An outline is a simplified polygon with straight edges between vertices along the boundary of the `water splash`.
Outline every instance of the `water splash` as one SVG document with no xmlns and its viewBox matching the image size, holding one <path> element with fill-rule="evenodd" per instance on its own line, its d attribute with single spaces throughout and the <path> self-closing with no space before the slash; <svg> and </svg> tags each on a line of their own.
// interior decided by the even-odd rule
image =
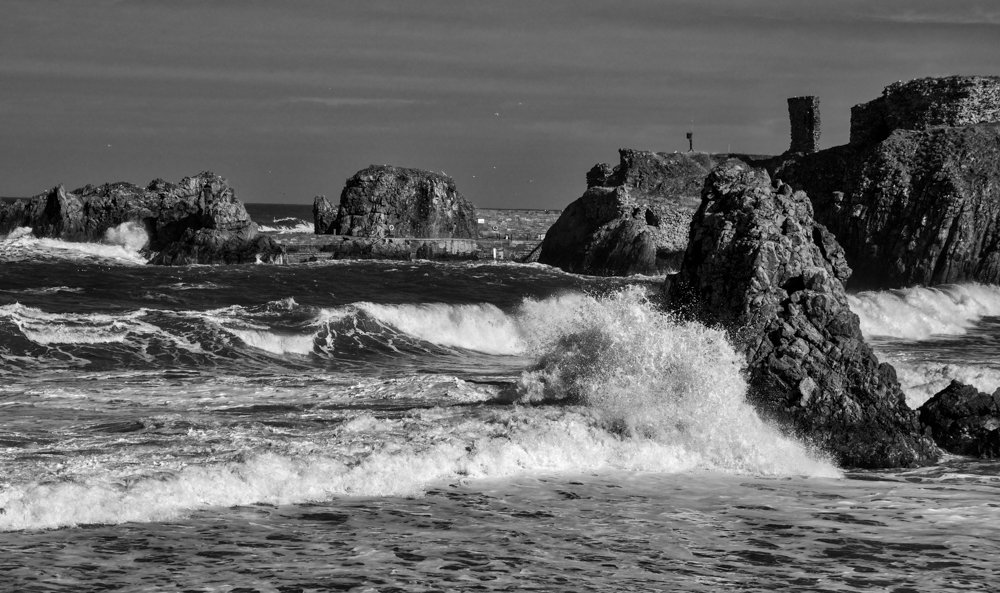
<svg viewBox="0 0 1000 593">
<path fill-rule="evenodd" d="M 118 243 L 112 244 L 72 242 L 48 238 L 35 238 L 30 227 L 22 227 L 15 230 L 0 241 L 0 262 L 61 260 L 80 261 L 98 261 L 132 265 L 146 265 L 146 259 L 130 246 Z M 139 234 L 128 231 L 114 232 L 114 241 L 133 242 L 138 241 Z"/>
<path fill-rule="evenodd" d="M 694 323 L 680 322 L 651 305 L 640 289 L 630 288 L 607 297 L 590 299 L 578 320 L 543 355 L 535 370 L 525 372 L 509 397 L 522 402 L 566 402 L 579 404 L 596 411 L 611 430 L 630 438 L 646 439 L 682 449 L 693 466 L 759 473 L 799 473 L 811 475 L 836 475 L 836 470 L 824 456 L 808 451 L 804 445 L 785 437 L 763 422 L 746 401 L 746 384 L 742 375 L 743 358 L 732 349 L 723 332 Z"/>
<path fill-rule="evenodd" d="M 865 292 L 848 296 L 851 309 L 860 317 L 862 333 L 867 337 L 879 336 L 918 340 L 928 339 L 936 335 L 962 335 L 983 317 L 1000 315 L 1000 287 L 973 283 L 957 285 L 953 284 L 934 287 L 918 287 L 878 292 Z"/>
<path fill-rule="evenodd" d="M 149 237 L 142 225 L 136 222 L 129 221 L 107 230 L 104 236 L 104 243 L 111 245 L 118 245 L 132 252 L 137 252 L 146 247 L 149 243 Z"/>
</svg>

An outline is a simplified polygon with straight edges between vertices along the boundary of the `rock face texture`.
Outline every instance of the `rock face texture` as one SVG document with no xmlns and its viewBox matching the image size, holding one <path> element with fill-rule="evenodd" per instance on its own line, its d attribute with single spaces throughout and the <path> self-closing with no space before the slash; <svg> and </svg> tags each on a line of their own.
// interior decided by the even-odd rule
<svg viewBox="0 0 1000 593">
<path fill-rule="evenodd" d="M 987 122 L 1000 120 L 1000 77 L 953 77 L 944 79 L 925 79 L 889 86 L 881 97 L 852 111 L 852 143 L 811 154 L 789 155 L 772 160 L 766 166 L 773 176 L 809 193 L 815 207 L 816 217 L 835 234 L 854 270 L 851 288 L 877 289 L 969 281 L 1000 283 L 1000 124 Z"/>
<path fill-rule="evenodd" d="M 833 454 L 841 464 L 854 467 L 896 467 L 933 461 L 937 448 L 923 436 L 915 413 L 907 407 L 892 366 L 880 363 L 862 337 L 858 317 L 850 311 L 842 283 L 851 274 L 842 250 L 824 226 L 814 222 L 809 197 L 781 183 L 775 190 L 766 172 L 732 160 L 713 171 L 707 179 L 701 205 L 692 222 L 690 239 L 679 274 L 668 280 L 664 288 L 670 307 L 680 313 L 727 329 L 735 345 L 746 355 L 751 401 L 761 413 Z"/>
<path fill-rule="evenodd" d="M 933 438 L 940 447 L 954 454 L 993 458 L 1000 457 L 1000 388 L 991 395 L 980 392 L 973 387 L 954 381 L 950 385 L 922 405 L 919 410 L 920 421 L 929 427 Z"/>
<path fill-rule="evenodd" d="M 927 78 L 895 83 L 885 87 L 881 97 L 867 103 L 857 105 L 852 108 L 850 140 L 851 144 L 880 142 L 896 130 L 923 130 L 930 127 L 943 126 L 953 127 L 1000 121 L 1000 77 L 966 76 L 953 76 L 942 78 Z"/>
<path fill-rule="evenodd" d="M 314 222 L 314 234 L 335 234 L 335 228 L 337 213 L 338 210 L 325 196 L 321 195 L 314 198 L 313 212 Z"/>
<path fill-rule="evenodd" d="M 379 238 L 387 236 L 421 238 L 477 238 L 478 231 L 474 206 L 459 193 L 452 178 L 425 170 L 372 165 L 348 179 L 342 192 L 336 218 L 332 225 L 321 227 L 321 220 L 316 218 L 316 232 L 320 234 L 332 234 Z M 313 213 L 328 212 L 322 200 L 317 199 Z"/>
<path fill-rule="evenodd" d="M 607 164 L 596 164 L 587 175 L 588 189 L 582 197 L 568 206 L 546 234 L 538 261 L 575 273 L 615 276 L 639 273 L 650 274 L 662 273 L 677 265 L 687 242 L 688 227 L 698 203 L 701 187 L 707 174 L 716 163 L 712 156 L 702 153 L 660 153 L 620 149 L 620 164 L 614 168 Z"/>
<path fill-rule="evenodd" d="M 542 243 L 538 261 L 575 273 L 608 276 L 620 276 L 641 273 L 657 273 L 657 244 L 650 227 L 656 222 L 650 210 L 637 204 L 625 188 L 594 187 L 588 189 L 584 196 L 570 204 L 546 234 Z"/>
<path fill-rule="evenodd" d="M 96 186 L 89 185 L 69 193 L 61 186 L 33 198 L 0 205 L 0 233 L 8 233 L 18 227 L 31 227 L 35 236 L 58 238 L 70 241 L 101 241 L 109 230 L 128 222 L 141 224 L 149 237 L 148 250 L 154 253 L 151 264 L 187 264 L 252 263 L 258 261 L 272 263 L 282 261 L 283 249 L 270 238 L 257 235 L 257 228 L 225 179 L 210 172 L 204 172 L 173 185 L 157 178 L 145 188 L 122 182 Z"/>
</svg>

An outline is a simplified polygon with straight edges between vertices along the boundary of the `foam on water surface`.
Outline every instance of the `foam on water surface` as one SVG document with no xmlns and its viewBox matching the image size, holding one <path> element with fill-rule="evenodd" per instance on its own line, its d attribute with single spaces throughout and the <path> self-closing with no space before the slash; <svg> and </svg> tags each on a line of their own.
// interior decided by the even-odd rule
<svg viewBox="0 0 1000 593">
<path fill-rule="evenodd" d="M 0 262 L 22 261 L 69 260 L 87 261 L 92 260 L 100 260 L 127 265 L 146 265 L 146 259 L 137 251 L 149 241 L 143 229 L 133 223 L 125 223 L 114 229 L 109 229 L 106 236 L 106 243 L 71 242 L 55 239 L 33 237 L 31 228 L 23 227 L 17 229 L 5 237 L 0 237 Z"/>
<path fill-rule="evenodd" d="M 917 287 L 879 292 L 865 292 L 848 296 L 851 309 L 860 317 L 862 333 L 867 337 L 878 336 L 920 340 L 942 335 L 962 335 L 983 317 L 1000 315 L 1000 287 L 980 284 L 962 284 L 931 287 Z"/>
</svg>

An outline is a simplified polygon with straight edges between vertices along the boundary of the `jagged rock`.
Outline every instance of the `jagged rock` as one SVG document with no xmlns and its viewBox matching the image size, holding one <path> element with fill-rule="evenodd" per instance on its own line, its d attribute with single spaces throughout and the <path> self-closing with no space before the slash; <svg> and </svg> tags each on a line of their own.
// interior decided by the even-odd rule
<svg viewBox="0 0 1000 593">
<path fill-rule="evenodd" d="M 688 229 L 705 178 L 715 162 L 712 156 L 704 153 L 664 153 L 619 149 L 620 164 L 613 168 L 607 164 L 596 164 L 587 174 L 588 189 L 582 197 L 569 205 L 545 236 L 538 261 L 575 273 L 616 276 L 639 273 L 648 274 L 663 273 L 676 266 L 686 245 Z"/>
<path fill-rule="evenodd" d="M 1000 457 L 1000 389 L 990 395 L 954 380 L 950 385 L 922 405 L 918 410 L 920 421 L 928 427 L 935 442 L 942 448 L 954 454 L 993 458 Z"/>
<path fill-rule="evenodd" d="M 1000 121 L 1000 76 L 951 76 L 940 78 L 926 78 L 894 83 L 884 88 L 882 96 L 872 101 L 852 107 L 850 138 L 852 144 L 867 144 L 880 142 L 896 130 L 922 130 L 939 126 L 959 127 L 981 123 Z"/>
<path fill-rule="evenodd" d="M 1000 77 L 952 77 L 945 79 L 924 79 L 890 86 L 878 100 L 856 107 L 852 112 L 852 143 L 811 154 L 775 159 L 766 165 L 773 175 L 808 193 L 815 205 L 816 218 L 835 234 L 854 270 L 850 288 L 875 289 L 962 282 L 1000 283 L 1000 124 L 995 123 L 1000 116 Z"/>
<path fill-rule="evenodd" d="M 478 232 L 474 207 L 458 192 L 453 179 L 445 175 L 417 169 L 372 165 L 348 179 L 342 193 L 335 223 L 323 230 L 323 234 L 335 234 L 368 237 L 459 238 L 477 238 Z"/>
<path fill-rule="evenodd" d="M 314 224 L 314 234 L 336 234 L 336 219 L 338 210 L 325 196 L 321 195 L 314 198 L 313 212 Z"/>
<path fill-rule="evenodd" d="M 61 186 L 33 198 L 0 205 L 0 233 L 8 233 L 18 227 L 31 227 L 35 236 L 59 238 L 70 241 L 101 241 L 109 230 L 127 222 L 142 224 L 149 238 L 148 251 L 162 254 L 154 257 L 150 263 L 198 263 L 203 264 L 281 261 L 282 247 L 270 238 L 257 236 L 257 228 L 225 179 L 210 172 L 204 172 L 173 185 L 157 178 L 144 189 L 124 182 L 84 187 L 69 193 Z"/>
<path fill-rule="evenodd" d="M 763 415 L 832 453 L 841 464 L 856 467 L 896 467 L 928 462 L 936 457 L 936 447 L 922 435 L 915 413 L 907 407 L 893 368 L 879 361 L 862 337 L 858 317 L 850 310 L 842 283 L 850 274 L 843 251 L 823 225 L 814 222 L 808 197 L 784 184 L 774 189 L 766 172 L 732 160 L 713 171 L 706 180 L 702 202 L 692 222 L 689 242 L 679 273 L 667 281 L 664 288 L 671 309 L 707 324 L 726 327 L 736 347 L 746 355 L 750 400 Z"/>
</svg>

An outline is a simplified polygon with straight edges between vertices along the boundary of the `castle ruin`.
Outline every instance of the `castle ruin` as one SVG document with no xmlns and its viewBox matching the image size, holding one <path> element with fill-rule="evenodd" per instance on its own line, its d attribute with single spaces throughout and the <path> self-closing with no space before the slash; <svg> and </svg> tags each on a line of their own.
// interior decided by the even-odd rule
<svg viewBox="0 0 1000 593">
<path fill-rule="evenodd" d="M 819 151 L 820 128 L 821 122 L 819 108 L 819 99 L 816 95 L 787 98 L 791 130 L 791 144 L 788 152 L 795 153 L 813 153 Z"/>
</svg>

